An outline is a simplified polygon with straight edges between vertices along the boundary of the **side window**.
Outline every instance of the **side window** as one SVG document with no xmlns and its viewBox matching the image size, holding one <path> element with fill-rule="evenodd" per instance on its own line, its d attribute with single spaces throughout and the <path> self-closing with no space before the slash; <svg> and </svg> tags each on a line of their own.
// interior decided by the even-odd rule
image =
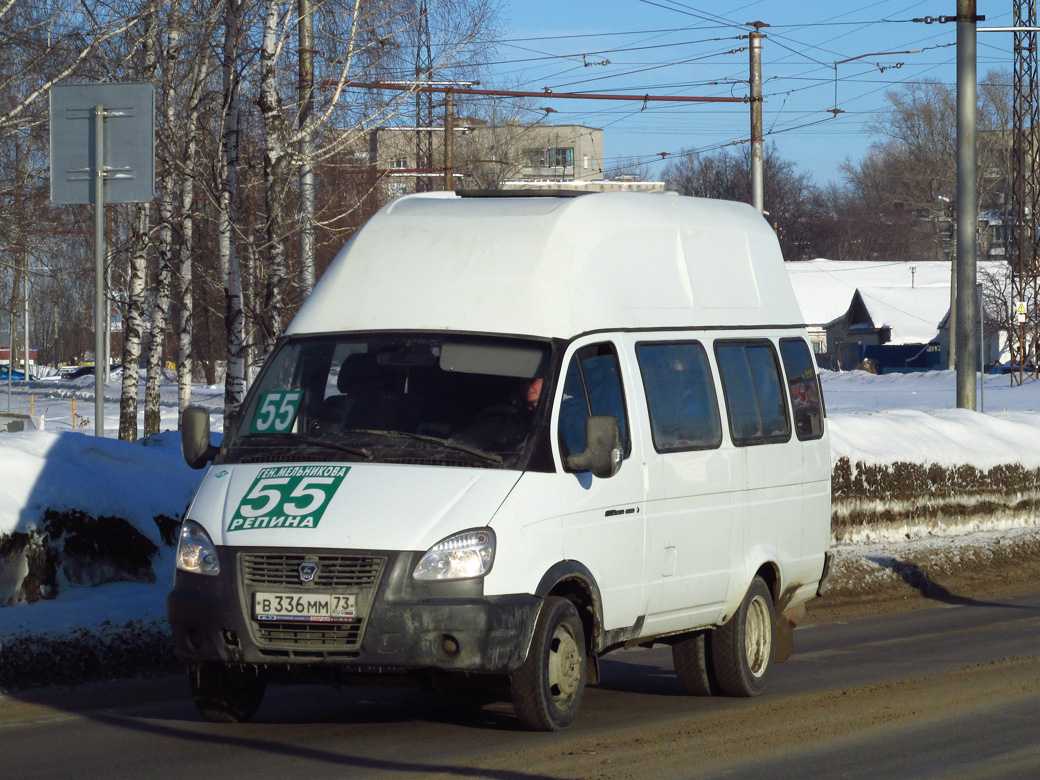
<svg viewBox="0 0 1040 780">
<path fill-rule="evenodd" d="M 684 343 L 638 344 L 636 351 L 646 395 L 654 444 L 658 452 L 714 448 L 720 445 L 722 438 L 721 422 L 711 372 L 705 351 L 700 343 Z"/>
<path fill-rule="evenodd" d="M 751 345 L 746 348 L 756 391 L 764 435 L 768 438 L 780 437 L 789 438 L 791 431 L 786 400 L 782 388 L 779 371 L 773 345 Z"/>
<path fill-rule="evenodd" d="M 743 446 L 785 441 L 790 438 L 790 425 L 785 397 L 781 388 L 780 375 L 774 350 L 769 342 L 717 342 L 715 350 L 724 389 L 734 445 Z"/>
<path fill-rule="evenodd" d="M 823 420 L 825 413 L 821 388 L 808 348 L 803 339 L 781 339 L 780 347 L 786 378 L 794 412 L 795 428 L 798 438 L 802 440 L 816 439 L 822 437 L 824 428 Z"/>
<path fill-rule="evenodd" d="M 585 450 L 585 420 L 592 415 L 613 415 L 620 421 L 622 440 L 626 455 L 630 452 L 630 445 L 622 384 L 617 356 L 612 343 L 602 343 L 583 347 L 573 356 L 565 374 L 563 394 L 559 415 L 559 432 L 561 449 L 564 455 L 579 454 Z"/>
</svg>

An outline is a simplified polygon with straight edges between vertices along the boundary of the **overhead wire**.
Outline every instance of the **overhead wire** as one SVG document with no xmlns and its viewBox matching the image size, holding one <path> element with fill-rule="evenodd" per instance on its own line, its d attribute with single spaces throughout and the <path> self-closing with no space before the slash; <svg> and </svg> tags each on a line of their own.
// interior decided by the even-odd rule
<svg viewBox="0 0 1040 780">
<path fill-rule="evenodd" d="M 775 74 L 767 79 L 767 98 L 783 95 L 784 99 L 769 119 L 768 136 L 809 131 L 826 124 L 836 126 L 828 132 L 842 132 L 837 126 L 864 125 L 886 107 L 884 103 L 871 103 L 864 109 L 855 108 L 883 90 L 924 83 L 923 76 L 949 64 L 949 60 L 935 62 L 915 60 L 912 68 L 890 78 L 866 78 L 878 68 L 887 71 L 879 62 L 870 67 L 838 72 L 837 63 L 855 53 L 834 50 L 833 43 L 875 26 L 914 23 L 910 18 L 893 18 L 928 4 L 922 0 L 877 19 L 847 18 L 876 7 L 873 2 L 812 23 L 770 25 L 765 29 L 767 40 L 786 53 L 773 63 L 774 67 L 789 66 L 792 58 L 800 58 L 816 67 L 797 74 Z M 614 56 L 610 73 L 559 82 L 562 77 L 588 69 L 587 57 L 656 52 L 729 40 L 736 37 L 706 37 L 698 40 L 658 42 L 665 35 L 680 33 L 687 36 L 722 29 L 748 31 L 748 24 L 674 0 L 636 0 L 636 2 L 696 19 L 700 23 L 681 27 L 503 39 L 499 43 L 518 51 L 526 51 L 536 56 L 490 61 L 486 65 L 537 65 L 571 62 L 571 66 L 535 76 L 524 73 L 525 82 L 556 90 L 627 79 L 670 68 L 726 65 L 733 55 L 746 50 L 743 46 L 672 60 L 629 63 L 627 68 Z M 640 115 L 651 117 L 675 116 L 678 123 L 696 121 L 694 117 L 740 117 L 739 111 L 709 107 L 658 105 L 637 109 L 632 107 L 557 111 L 581 123 L 593 120 L 607 120 L 603 127 L 614 127 Z M 724 76 L 654 83 L 642 82 L 637 86 L 597 86 L 596 91 L 610 93 L 666 90 L 681 94 L 689 90 L 747 84 L 747 77 L 732 71 Z M 814 110 L 793 109 L 788 103 L 792 96 L 837 83 L 865 87 L 843 97 L 840 117 L 831 111 L 830 100 Z M 614 39 L 619 45 L 601 45 L 589 51 L 554 54 L 522 43 Z M 947 27 L 893 46 L 912 47 L 927 43 L 920 51 L 934 50 L 954 45 L 935 41 L 953 31 Z M 841 28 L 841 33 L 828 39 L 826 46 L 807 41 L 797 31 L 807 31 L 822 27 Z M 681 123 L 673 129 L 641 130 L 646 135 L 679 134 Z M 740 140 L 698 147 L 705 149 L 717 149 L 732 145 Z M 631 40 L 635 36 L 656 36 L 645 43 Z M 661 153 L 643 156 L 648 160 L 663 159 Z M 733 10 L 730 14 L 757 5 L 753 2 Z M 786 86 L 784 82 L 804 82 L 799 86 Z M 996 52 L 1004 51 L 995 45 L 987 47 Z M 835 57 L 828 63 L 822 57 Z M 826 112 L 828 116 L 810 118 Z"/>
</svg>

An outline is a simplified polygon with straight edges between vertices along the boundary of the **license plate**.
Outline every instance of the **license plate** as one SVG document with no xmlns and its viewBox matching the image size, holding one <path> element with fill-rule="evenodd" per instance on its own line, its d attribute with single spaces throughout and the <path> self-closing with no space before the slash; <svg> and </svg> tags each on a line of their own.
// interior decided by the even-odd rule
<svg viewBox="0 0 1040 780">
<path fill-rule="evenodd" d="M 340 622 L 348 621 L 356 617 L 356 596 L 352 594 L 296 594 L 258 592 L 254 594 L 254 611 L 257 620 L 261 621 Z"/>
</svg>

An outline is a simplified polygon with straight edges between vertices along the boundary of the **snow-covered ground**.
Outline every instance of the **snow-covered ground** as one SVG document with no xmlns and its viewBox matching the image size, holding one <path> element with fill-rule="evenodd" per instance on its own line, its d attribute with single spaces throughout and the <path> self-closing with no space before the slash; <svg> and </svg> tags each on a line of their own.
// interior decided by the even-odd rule
<svg viewBox="0 0 1040 780">
<path fill-rule="evenodd" d="M 1009 376 L 987 376 L 980 394 L 984 414 L 957 409 L 955 373 L 948 371 L 877 375 L 856 371 L 838 373 L 823 371 L 822 380 L 831 433 L 832 461 L 846 455 L 851 461 L 874 464 L 903 461 L 947 465 L 973 465 L 984 470 L 1003 463 L 1019 463 L 1030 468 L 1040 467 L 1040 384 L 1030 381 L 1020 386 L 1012 385 Z"/>
<path fill-rule="evenodd" d="M 38 520 L 44 508 L 84 510 L 94 515 L 109 514 L 126 518 L 146 537 L 159 544 L 155 515 L 180 516 L 202 475 L 183 464 L 176 432 L 176 384 L 163 385 L 162 428 L 166 432 L 143 446 L 114 440 L 118 422 L 119 381 L 106 386 L 105 440 L 95 439 L 92 419 L 82 427 L 82 417 L 93 418 L 93 377 L 76 379 L 43 381 L 0 385 L 0 412 L 44 414 L 46 422 L 43 432 L 0 433 L 0 535 L 27 528 Z M 1014 387 L 1007 377 L 987 376 L 984 391 L 985 415 L 956 409 L 954 373 L 944 372 L 876 376 L 860 372 L 824 373 L 822 378 L 832 439 L 833 459 L 847 455 L 853 462 L 882 463 L 909 461 L 954 465 L 969 464 L 984 469 L 1003 463 L 1020 463 L 1031 468 L 1040 466 L 1040 382 Z M 81 629 L 165 620 L 165 596 L 172 584 L 172 550 L 160 545 L 154 584 L 115 583 L 93 588 L 63 588 L 56 599 L 0 608 L 0 640 L 25 633 L 60 635 Z M 214 431 L 222 430 L 222 385 L 194 389 L 194 401 L 212 409 Z M 72 400 L 75 396 L 79 428 L 73 429 Z"/>
</svg>

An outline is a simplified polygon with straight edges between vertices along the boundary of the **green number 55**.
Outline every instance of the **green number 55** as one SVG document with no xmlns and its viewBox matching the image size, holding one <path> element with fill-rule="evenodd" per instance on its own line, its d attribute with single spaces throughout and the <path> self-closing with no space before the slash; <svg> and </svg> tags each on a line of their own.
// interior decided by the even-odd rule
<svg viewBox="0 0 1040 780">
<path fill-rule="evenodd" d="M 264 393 L 259 403 L 251 425 L 250 433 L 285 433 L 291 429 L 296 417 L 302 394 L 298 391 L 284 391 L 277 390 Z"/>
</svg>

